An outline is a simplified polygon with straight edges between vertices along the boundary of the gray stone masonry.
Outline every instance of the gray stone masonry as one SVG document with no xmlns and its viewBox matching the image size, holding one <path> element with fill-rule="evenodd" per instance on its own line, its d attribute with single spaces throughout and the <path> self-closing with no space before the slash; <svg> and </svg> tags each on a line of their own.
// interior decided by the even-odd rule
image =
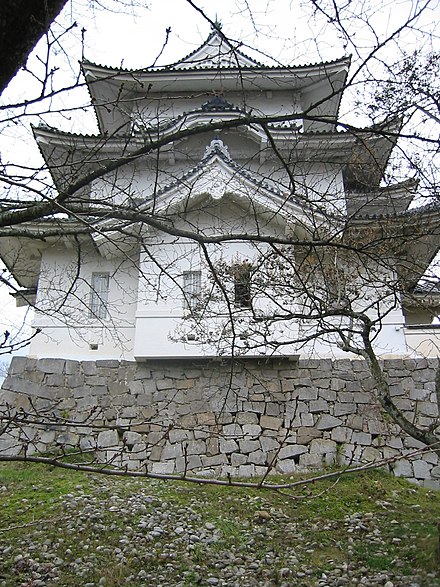
<svg viewBox="0 0 440 587">
<path fill-rule="evenodd" d="M 398 458 L 386 465 L 395 475 L 403 476 L 428 487 L 440 488 L 440 465 L 436 453 L 423 451 L 420 442 L 408 437 L 383 414 L 374 394 L 374 383 L 363 360 L 300 360 L 296 363 L 286 358 L 266 361 L 154 360 L 139 364 L 112 360 L 84 361 L 53 359 L 38 360 L 15 356 L 0 392 L 0 406 L 4 417 L 30 415 L 38 424 L 10 426 L 0 438 L 0 450 L 8 454 L 30 454 L 60 449 L 93 450 L 101 462 L 108 461 L 113 465 L 160 474 L 173 475 L 251 476 L 264 473 L 271 464 L 273 472 L 287 474 L 317 470 L 329 466 L 341 466 Z M 384 362 L 384 369 L 395 403 L 419 424 L 428 425 L 438 416 L 434 388 L 436 360 L 397 359 Z"/>
</svg>

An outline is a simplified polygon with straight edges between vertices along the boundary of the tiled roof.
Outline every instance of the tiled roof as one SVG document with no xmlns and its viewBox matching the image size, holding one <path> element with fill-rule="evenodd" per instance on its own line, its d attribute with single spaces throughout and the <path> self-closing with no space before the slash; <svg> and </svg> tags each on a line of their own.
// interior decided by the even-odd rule
<svg viewBox="0 0 440 587">
<path fill-rule="evenodd" d="M 440 296 L 440 280 L 436 281 L 422 281 L 417 284 L 413 290 L 413 294 L 420 295 L 433 295 Z"/>
<path fill-rule="evenodd" d="M 84 58 L 83 62 L 84 70 L 88 65 L 103 69 L 109 72 L 120 73 L 135 73 L 140 74 L 145 73 L 177 71 L 216 70 L 220 68 L 235 70 L 266 70 L 275 71 L 298 70 L 311 68 L 331 66 L 340 62 L 350 60 L 349 56 L 328 61 L 316 62 L 299 65 L 267 65 L 245 54 L 241 49 L 242 43 L 235 43 L 231 41 L 219 30 L 215 29 L 200 46 L 178 61 L 168 65 L 162 65 L 136 69 L 117 67 L 111 67 L 95 63 Z"/>
</svg>

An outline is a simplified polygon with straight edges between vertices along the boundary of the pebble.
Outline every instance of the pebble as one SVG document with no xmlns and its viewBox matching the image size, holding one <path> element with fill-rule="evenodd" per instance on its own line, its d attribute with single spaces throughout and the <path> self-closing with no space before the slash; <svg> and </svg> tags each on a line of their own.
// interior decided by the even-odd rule
<svg viewBox="0 0 440 587">
<path fill-rule="evenodd" d="M 328 532 L 342 524 L 349 544 L 346 562 L 330 560 L 321 563 L 319 572 L 309 561 L 323 545 L 308 539 L 308 529 L 299 521 L 286 520 L 282 511 L 264 509 L 264 500 L 255 501 L 247 520 L 243 520 L 240 539 L 234 546 L 223 535 L 221 521 L 204 521 L 204 499 L 191 500 L 191 507 L 176 506 L 172 501 L 144 495 L 142 489 L 129 496 L 122 490 L 120 496 L 109 482 L 101 481 L 97 493 L 63 496 L 61 503 L 68 514 L 61 537 L 48 538 L 43 527 L 32 528 L 19 543 L 0 542 L 0 552 L 5 560 L 11 560 L 20 577 L 19 586 L 45 587 L 49 585 L 62 585 L 67 571 L 76 578 L 76 584 L 86 587 L 106 587 L 113 578 L 97 576 L 98 562 L 104 557 L 122 567 L 129 561 L 138 560 L 138 566 L 130 568 L 131 576 L 122 578 L 120 584 L 161 587 L 183 587 L 190 584 L 224 587 L 286 587 L 307 585 L 312 587 L 420 587 L 425 584 L 434 586 L 437 579 L 399 576 L 397 569 L 403 568 L 399 560 L 395 561 L 392 574 L 373 570 L 356 562 L 355 555 L 357 547 L 369 541 L 375 545 L 376 553 L 387 553 L 387 545 L 382 536 L 376 514 L 359 512 L 345 517 L 343 522 L 315 521 L 315 530 Z M 289 539 L 289 545 L 282 554 L 271 549 L 271 535 L 281 530 Z M 108 532 L 118 533 L 114 543 L 104 541 Z M 0 587 L 10 586 L 0 575 Z M 189 565 L 182 568 L 181 554 Z M 235 498 L 229 496 L 224 503 L 233 503 Z M 230 521 L 237 523 L 237 519 L 232 512 Z M 399 542 L 391 539 L 388 545 Z"/>
</svg>

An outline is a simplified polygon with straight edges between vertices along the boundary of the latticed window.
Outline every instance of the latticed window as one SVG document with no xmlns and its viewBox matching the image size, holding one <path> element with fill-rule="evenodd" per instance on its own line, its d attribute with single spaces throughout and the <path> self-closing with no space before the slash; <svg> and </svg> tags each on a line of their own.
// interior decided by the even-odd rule
<svg viewBox="0 0 440 587">
<path fill-rule="evenodd" d="M 201 291 L 201 271 L 184 271 L 183 274 L 183 284 L 184 304 L 184 308 L 193 311 L 197 309 L 200 305 Z"/>
<path fill-rule="evenodd" d="M 94 318 L 103 319 L 107 319 L 107 307 L 109 290 L 110 278 L 109 273 L 93 273 L 91 280 L 90 307 L 89 315 Z"/>
</svg>

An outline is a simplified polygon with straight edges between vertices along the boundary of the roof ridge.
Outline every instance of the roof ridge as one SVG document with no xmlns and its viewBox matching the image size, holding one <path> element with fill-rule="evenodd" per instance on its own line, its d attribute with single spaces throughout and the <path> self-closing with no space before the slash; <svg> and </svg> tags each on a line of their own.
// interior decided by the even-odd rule
<svg viewBox="0 0 440 587">
<path fill-rule="evenodd" d="M 255 67 L 265 67 L 267 66 L 247 55 L 238 48 L 244 44 L 238 41 L 236 47 L 234 47 L 230 39 L 221 32 L 219 28 L 214 28 L 202 44 L 185 56 L 172 64 L 164 67 L 164 69 L 174 69 L 181 64 L 189 61 L 194 56 L 205 48 L 208 48 L 211 41 L 216 38 L 219 42 L 219 47 L 225 45 L 229 48 L 231 53 L 242 57 L 246 60 L 253 63 Z M 213 56 L 209 57 L 204 57 L 201 61 L 212 60 Z M 237 66 L 239 66 L 238 59 L 237 61 Z M 219 64 L 216 65 L 218 68 Z"/>
</svg>

